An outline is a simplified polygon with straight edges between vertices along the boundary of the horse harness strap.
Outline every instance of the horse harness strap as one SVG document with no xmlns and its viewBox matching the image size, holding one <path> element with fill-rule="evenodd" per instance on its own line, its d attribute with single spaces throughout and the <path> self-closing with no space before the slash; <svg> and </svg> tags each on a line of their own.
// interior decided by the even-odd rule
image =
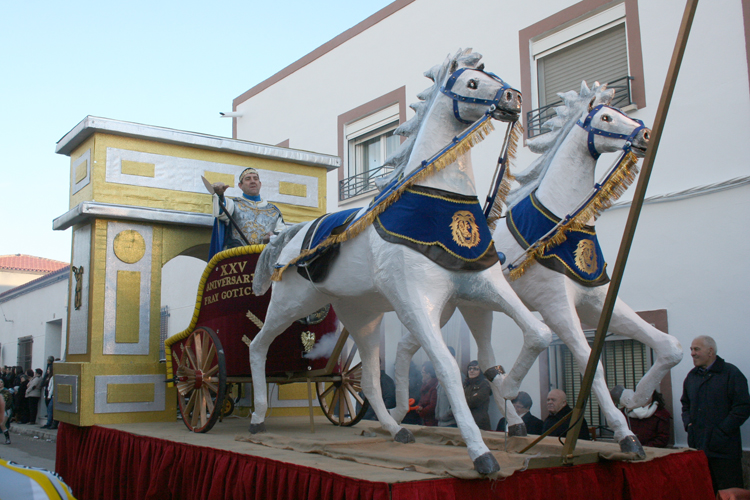
<svg viewBox="0 0 750 500">
<path fill-rule="evenodd" d="M 487 111 L 492 113 L 499 103 L 503 93 L 513 88 L 505 82 L 499 77 L 493 73 L 471 68 L 461 68 L 453 72 L 446 82 L 445 86 L 440 88 L 440 92 L 449 97 L 453 100 L 453 110 L 455 118 L 460 122 L 466 124 L 475 123 L 461 118 L 458 106 L 459 102 L 463 102 L 471 104 L 479 104 L 491 106 L 491 109 Z M 452 89 L 460 75 L 467 70 L 480 72 L 486 75 L 502 84 L 501 88 L 497 91 L 493 99 L 484 99 L 467 97 L 454 93 Z"/>
<path fill-rule="evenodd" d="M 587 143 L 588 149 L 592 157 L 596 160 L 602 155 L 596 149 L 594 142 L 594 135 L 600 135 L 606 137 L 620 139 L 625 139 L 625 145 L 622 150 L 629 151 L 635 137 L 642 129 L 646 128 L 643 122 L 637 119 L 628 117 L 629 119 L 633 120 L 639 124 L 629 135 L 610 132 L 594 127 L 591 123 L 593 118 L 599 110 L 606 107 L 611 110 L 622 114 L 622 112 L 610 106 L 600 104 L 593 108 L 588 114 L 583 122 L 577 120 L 577 125 L 584 129 L 588 134 Z"/>
</svg>

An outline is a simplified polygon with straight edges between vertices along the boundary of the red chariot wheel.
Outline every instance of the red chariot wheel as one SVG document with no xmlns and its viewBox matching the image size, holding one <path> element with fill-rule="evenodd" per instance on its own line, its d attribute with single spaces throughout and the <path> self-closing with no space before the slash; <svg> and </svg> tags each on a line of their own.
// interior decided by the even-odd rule
<svg viewBox="0 0 750 500">
<path fill-rule="evenodd" d="M 183 421 L 190 431 L 203 433 L 207 432 L 213 427 L 220 415 L 226 391 L 226 368 L 223 348 L 215 332 L 209 328 L 199 327 L 182 342 L 182 348 L 178 354 L 178 349 L 173 349 L 174 361 L 178 367 L 176 372 L 178 395 L 178 402 Z"/>
</svg>

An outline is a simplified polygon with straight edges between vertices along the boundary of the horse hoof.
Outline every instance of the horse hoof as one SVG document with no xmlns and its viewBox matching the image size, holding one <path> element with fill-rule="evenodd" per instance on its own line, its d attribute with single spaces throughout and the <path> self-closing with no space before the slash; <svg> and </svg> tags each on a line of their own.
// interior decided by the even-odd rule
<svg viewBox="0 0 750 500">
<path fill-rule="evenodd" d="M 631 453 L 636 453 L 638 459 L 645 459 L 646 455 L 644 450 L 641 444 L 638 439 L 635 435 L 631 435 L 624 438 L 619 442 L 620 448 L 622 452 Z"/>
<path fill-rule="evenodd" d="M 489 368 L 484 372 L 485 377 L 489 380 L 488 381 L 492 382 L 498 374 L 505 374 L 505 372 L 502 366 L 501 365 L 497 365 Z"/>
<path fill-rule="evenodd" d="M 625 388 L 621 385 L 617 385 L 611 389 L 610 392 L 611 397 L 615 405 L 619 405 L 620 403 L 620 399 Z"/>
<path fill-rule="evenodd" d="M 264 422 L 262 422 L 258 424 L 253 424 L 251 423 L 248 430 L 251 434 L 266 433 L 267 431 L 266 427 Z"/>
<path fill-rule="evenodd" d="M 398 432 L 394 437 L 395 441 L 403 444 L 414 443 L 415 439 L 413 435 L 410 431 L 405 428 L 401 428 Z"/>
<path fill-rule="evenodd" d="M 480 474 L 485 475 L 489 475 L 500 471 L 500 465 L 490 451 L 485 453 L 474 460 L 474 467 L 476 471 Z"/>
<path fill-rule="evenodd" d="M 508 427 L 508 437 L 517 437 L 527 436 L 527 429 L 524 422 L 519 424 L 515 424 Z"/>
</svg>

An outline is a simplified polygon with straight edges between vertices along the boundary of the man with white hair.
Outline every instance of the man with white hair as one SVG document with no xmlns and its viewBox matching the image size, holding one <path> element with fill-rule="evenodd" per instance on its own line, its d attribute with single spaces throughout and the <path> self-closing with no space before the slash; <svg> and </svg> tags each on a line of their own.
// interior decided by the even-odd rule
<svg viewBox="0 0 750 500">
<path fill-rule="evenodd" d="M 226 210 L 234 219 L 251 245 L 268 243 L 272 235 L 277 234 L 285 228 L 282 215 L 278 207 L 261 198 L 260 193 L 262 184 L 257 170 L 253 168 L 246 168 L 240 175 L 238 186 L 243 193 L 241 197 L 233 198 L 225 198 Z M 226 215 L 220 207 L 219 199 L 230 186 L 223 183 L 217 183 L 213 185 L 215 193 L 213 199 L 213 214 L 218 220 L 219 233 L 226 231 L 226 235 L 214 235 L 220 246 L 216 251 L 246 245 L 234 226 L 224 227 L 230 222 Z M 212 237 L 212 248 L 215 243 Z M 216 252 L 212 249 L 212 254 Z"/>
<path fill-rule="evenodd" d="M 715 491 L 730 488 L 743 488 L 743 481 L 741 461 L 742 451 L 740 427 L 750 416 L 750 397 L 746 378 L 736 366 L 726 362 L 718 356 L 716 342 L 710 336 L 699 336 L 694 339 L 690 348 L 694 366 L 685 379 L 681 398 L 683 423 L 688 435 L 688 446 L 705 451 Z"/>
</svg>

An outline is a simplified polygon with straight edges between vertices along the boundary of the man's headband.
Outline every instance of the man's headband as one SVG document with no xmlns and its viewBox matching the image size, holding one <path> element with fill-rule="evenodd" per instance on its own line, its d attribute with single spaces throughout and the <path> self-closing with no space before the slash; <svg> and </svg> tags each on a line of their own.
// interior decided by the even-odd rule
<svg viewBox="0 0 750 500">
<path fill-rule="evenodd" d="M 239 182 L 241 183 L 246 175 L 252 173 L 258 174 L 257 170 L 251 167 L 249 167 L 242 171 L 242 172 L 239 178 Z"/>
</svg>

